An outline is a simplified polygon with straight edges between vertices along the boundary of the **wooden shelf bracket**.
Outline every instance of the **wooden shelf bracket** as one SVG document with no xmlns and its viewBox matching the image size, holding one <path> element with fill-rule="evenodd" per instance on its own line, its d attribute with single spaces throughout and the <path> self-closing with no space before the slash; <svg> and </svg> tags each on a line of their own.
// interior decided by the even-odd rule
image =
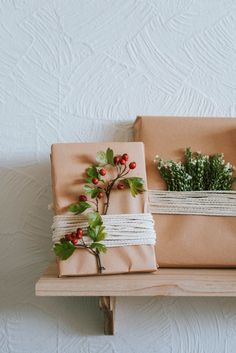
<svg viewBox="0 0 236 353">
<path fill-rule="evenodd" d="M 102 311 L 103 311 L 104 315 L 104 334 L 107 335 L 114 335 L 115 331 L 115 306 L 116 302 L 115 297 L 107 296 L 101 296 L 99 299 L 99 306 Z"/>
<path fill-rule="evenodd" d="M 64 297 L 73 296 L 93 296 L 99 298 L 99 305 L 104 315 L 104 331 L 105 335 L 114 335 L 115 327 L 115 320 L 116 298 L 128 296 L 177 296 L 184 297 L 188 296 L 207 297 L 236 297 L 236 269 L 184 269 L 170 268 L 168 269 L 162 268 L 153 273 L 128 274 L 99 276 L 69 277 L 65 277 L 59 278 L 56 263 L 52 263 L 42 275 L 36 284 L 35 292 L 37 296 L 55 297 L 56 296 Z"/>
</svg>

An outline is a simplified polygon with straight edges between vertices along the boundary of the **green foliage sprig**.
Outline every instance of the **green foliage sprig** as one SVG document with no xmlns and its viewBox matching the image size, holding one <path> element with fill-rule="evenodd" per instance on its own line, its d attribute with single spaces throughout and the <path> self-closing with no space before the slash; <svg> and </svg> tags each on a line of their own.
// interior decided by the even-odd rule
<svg viewBox="0 0 236 353">
<path fill-rule="evenodd" d="M 229 163 L 225 163 L 224 157 L 223 153 L 212 155 L 204 155 L 199 152 L 192 153 L 191 148 L 186 148 L 183 162 L 175 162 L 171 160 L 163 161 L 158 155 L 155 160 L 157 164 L 157 168 L 161 176 L 166 183 L 168 191 L 191 191 L 214 190 L 232 190 L 233 184 L 236 180 L 233 174 L 234 172 L 234 167 Z"/>
<path fill-rule="evenodd" d="M 87 216 L 88 222 L 88 226 L 84 235 L 83 228 L 79 228 L 74 232 L 66 234 L 63 238 L 61 238 L 59 242 L 54 245 L 54 251 L 55 255 L 59 257 L 61 260 L 65 260 L 69 258 L 74 252 L 76 248 L 81 248 L 86 249 L 92 254 L 96 257 L 98 270 L 100 274 L 104 268 L 102 267 L 100 258 L 99 254 L 102 252 L 106 252 L 106 246 L 100 242 L 105 239 L 106 234 L 101 215 L 96 212 L 90 212 Z M 92 242 L 88 245 L 84 242 L 83 236 L 86 235 L 91 238 Z"/>
<path fill-rule="evenodd" d="M 96 163 L 86 169 L 86 174 L 85 185 L 83 186 L 84 194 L 79 195 L 78 202 L 69 206 L 69 211 L 75 214 L 81 214 L 85 212 L 88 218 L 88 226 L 84 233 L 83 229 L 79 228 L 73 233 L 66 234 L 59 242 L 54 245 L 54 253 L 62 260 L 66 260 L 72 255 L 76 248 L 82 248 L 86 249 L 96 256 L 99 272 L 102 272 L 103 267 L 101 266 L 100 255 L 101 252 L 106 252 L 106 248 L 102 241 L 106 238 L 106 233 L 101 214 L 107 214 L 110 203 L 110 196 L 112 191 L 115 187 L 121 191 L 128 187 L 133 197 L 144 192 L 144 180 L 138 176 L 126 177 L 132 170 L 136 168 L 136 162 L 132 162 L 128 163 L 129 157 L 127 153 L 120 155 L 114 155 L 114 151 L 110 148 L 105 151 L 99 151 L 96 155 Z M 85 235 L 92 239 L 89 245 L 84 242 L 83 237 Z M 90 213 L 86 211 L 91 210 Z"/>
</svg>

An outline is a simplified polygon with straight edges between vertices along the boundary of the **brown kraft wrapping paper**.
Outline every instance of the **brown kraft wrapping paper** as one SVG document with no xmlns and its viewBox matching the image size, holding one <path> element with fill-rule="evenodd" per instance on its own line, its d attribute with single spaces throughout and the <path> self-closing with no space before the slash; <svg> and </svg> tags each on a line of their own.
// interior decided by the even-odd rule
<svg viewBox="0 0 236 353">
<path fill-rule="evenodd" d="M 203 267 L 207 268 L 236 267 L 236 217 L 209 216 L 189 215 L 175 215 L 153 214 L 157 236 L 156 252 L 158 265 L 161 267 Z M 144 142 L 145 147 L 148 187 L 150 189 L 166 189 L 165 184 L 161 178 L 153 161 L 157 154 L 164 159 L 180 160 L 186 147 L 191 147 L 193 151 L 200 151 L 206 154 L 211 154 L 223 152 L 225 156 L 225 161 L 230 162 L 236 167 L 236 119 L 230 118 L 164 117 L 138 117 L 134 125 L 134 129 L 135 141 L 140 141 Z"/>
<path fill-rule="evenodd" d="M 115 153 L 128 153 L 131 159 L 135 160 L 137 164 L 137 168 L 129 174 L 141 177 L 146 181 L 146 176 L 143 143 L 136 143 L 130 142 L 124 143 L 112 142 L 110 143 L 73 143 L 53 144 L 51 150 L 51 163 L 53 202 L 55 214 L 62 214 L 67 212 L 69 205 L 78 201 L 78 195 L 84 193 L 83 188 L 85 177 L 85 172 L 88 167 L 95 162 L 96 153 L 101 150 L 105 150 L 109 147 L 113 149 Z M 101 254 L 101 262 L 104 267 L 103 274 L 110 274 L 134 272 L 151 272 L 156 270 L 155 246 L 151 245 L 135 245 L 113 248 L 109 248 L 105 254 Z M 68 260 L 58 260 L 59 276 L 67 276 L 94 275 L 98 274 L 96 260 L 94 256 L 84 249 L 77 249 Z M 146 210 L 148 199 L 147 192 L 134 198 L 133 198 L 128 190 L 121 191 L 115 190 L 111 194 L 109 211 L 108 214 L 133 213 L 142 213 Z"/>
</svg>

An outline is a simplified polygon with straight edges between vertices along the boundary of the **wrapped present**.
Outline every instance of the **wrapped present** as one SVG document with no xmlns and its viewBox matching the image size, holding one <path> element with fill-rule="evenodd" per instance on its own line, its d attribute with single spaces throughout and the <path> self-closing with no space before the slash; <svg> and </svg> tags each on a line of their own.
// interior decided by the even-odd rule
<svg viewBox="0 0 236 353">
<path fill-rule="evenodd" d="M 195 205 L 193 210 L 189 211 L 189 203 L 193 202 L 193 197 L 186 199 L 180 212 L 179 199 L 174 197 L 183 197 L 177 192 L 173 197 L 170 201 L 174 204 L 169 214 L 161 213 L 166 206 L 165 202 L 169 197 L 165 195 L 165 201 L 161 200 L 162 206 L 155 204 L 157 212 L 153 215 L 158 236 L 156 249 L 157 261 L 160 267 L 236 267 L 236 242 L 235 191 L 232 199 L 229 191 L 221 195 L 215 194 L 213 208 L 210 200 L 206 198 L 203 205 Z M 158 172 L 154 161 L 156 154 L 167 160 L 179 161 L 183 156 L 183 152 L 187 147 L 191 147 L 193 151 L 200 151 L 205 154 L 210 155 L 223 152 L 225 160 L 236 166 L 236 119 L 226 118 L 155 117 L 137 117 L 134 127 L 135 141 L 144 141 L 146 160 L 148 187 L 150 191 L 150 196 L 154 199 L 162 194 L 162 190 L 166 189 L 165 183 Z M 219 207 L 219 201 L 227 208 Z M 200 208 L 205 209 L 205 213 Z"/>
<path fill-rule="evenodd" d="M 118 186 L 115 183 L 110 196 L 108 214 L 101 216 L 105 227 L 106 238 L 100 243 L 108 248 L 106 253 L 99 253 L 102 274 L 113 274 L 135 272 L 151 272 L 156 270 L 155 245 L 155 234 L 152 216 L 147 213 L 148 194 L 144 192 L 135 197 L 131 196 L 130 189 L 124 187 L 124 183 Z M 146 190 L 146 176 L 143 143 L 118 143 L 112 142 L 110 143 L 65 143 L 52 145 L 51 154 L 51 164 L 53 199 L 53 207 L 55 214 L 53 225 L 53 240 L 56 244 L 65 233 L 74 232 L 78 229 L 86 229 L 86 215 L 74 215 L 70 212 L 71 206 L 76 204 L 80 195 L 85 193 L 84 186 L 89 168 L 94 164 L 97 151 L 106 151 L 110 148 L 119 154 L 128 153 L 129 157 L 128 166 L 131 160 L 136 160 L 135 171 L 128 168 L 130 177 L 134 175 L 144 180 L 144 186 Z M 58 258 L 59 276 L 98 275 L 98 265 L 97 258 L 86 248 L 76 248 L 72 255 L 65 260 Z M 99 207 L 104 210 L 104 201 L 96 198 L 90 199 L 96 204 L 99 200 Z M 98 185 L 104 186 L 99 179 Z M 120 170 L 124 167 L 119 166 Z"/>
</svg>

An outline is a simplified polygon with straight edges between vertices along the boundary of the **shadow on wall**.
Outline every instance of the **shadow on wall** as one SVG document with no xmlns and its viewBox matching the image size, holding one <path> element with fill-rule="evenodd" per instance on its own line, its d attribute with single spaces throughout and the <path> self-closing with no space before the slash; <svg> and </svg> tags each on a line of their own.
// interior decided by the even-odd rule
<svg viewBox="0 0 236 353">
<path fill-rule="evenodd" d="M 52 214 L 48 209 L 48 205 L 51 201 L 50 161 L 34 165 L 11 167 L 5 167 L 0 170 L 1 227 L 0 238 L 1 243 L 0 252 L 0 298 L 0 317 L 7 318 L 7 325 L 10 331 L 16 329 L 23 332 L 30 325 L 32 331 L 29 340 L 34 336 L 35 344 L 40 344 L 42 332 L 44 338 L 49 324 L 50 333 L 54 327 L 55 333 L 59 330 L 68 331 L 72 334 L 83 335 L 103 334 L 103 324 L 102 315 L 98 308 L 97 300 L 93 298 L 45 298 L 35 297 L 34 286 L 41 273 L 54 258 L 51 241 L 50 228 L 52 220 Z M 11 165 L 18 164 L 12 162 Z"/>
</svg>

